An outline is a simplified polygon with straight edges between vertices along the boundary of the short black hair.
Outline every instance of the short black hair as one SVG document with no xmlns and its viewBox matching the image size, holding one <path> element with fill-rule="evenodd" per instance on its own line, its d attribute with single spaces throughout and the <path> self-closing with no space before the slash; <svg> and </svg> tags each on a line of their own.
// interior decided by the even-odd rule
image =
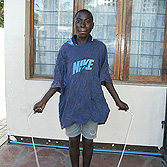
<svg viewBox="0 0 167 167">
<path fill-rule="evenodd" d="M 81 12 L 86 12 L 90 14 L 90 15 L 93 23 L 93 16 L 91 12 L 89 10 L 85 9 L 82 9 L 80 10 L 76 13 L 74 18 L 76 18 L 77 14 Z"/>
</svg>

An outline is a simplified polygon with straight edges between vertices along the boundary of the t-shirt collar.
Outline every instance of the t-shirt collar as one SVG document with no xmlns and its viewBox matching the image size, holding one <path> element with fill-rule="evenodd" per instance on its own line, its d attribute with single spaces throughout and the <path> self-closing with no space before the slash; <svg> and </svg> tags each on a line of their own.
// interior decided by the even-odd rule
<svg viewBox="0 0 167 167">
<path fill-rule="evenodd" d="M 77 45 L 78 45 L 75 39 L 76 39 L 77 35 L 74 35 L 70 41 L 68 41 L 69 44 L 74 46 Z M 91 34 L 87 42 L 93 41 L 93 36 L 92 38 Z"/>
</svg>

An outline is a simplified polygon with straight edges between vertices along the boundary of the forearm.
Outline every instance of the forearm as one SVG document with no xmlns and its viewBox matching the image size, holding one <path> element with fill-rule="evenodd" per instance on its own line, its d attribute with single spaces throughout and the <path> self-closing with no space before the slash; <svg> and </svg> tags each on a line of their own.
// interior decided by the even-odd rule
<svg viewBox="0 0 167 167">
<path fill-rule="evenodd" d="M 46 104 L 48 101 L 56 92 L 57 91 L 59 90 L 59 87 L 55 87 L 57 88 L 50 88 L 46 94 L 44 96 L 41 101 Z"/>
<path fill-rule="evenodd" d="M 118 104 L 120 101 L 119 95 L 117 93 L 112 83 L 104 82 L 104 84 L 108 91 L 110 93 L 116 104 Z"/>
<path fill-rule="evenodd" d="M 116 104 L 119 108 L 119 110 L 123 110 L 127 111 L 129 108 L 127 104 L 121 101 L 112 83 L 110 83 L 104 82 L 104 84 L 107 89 L 113 98 Z"/>
<path fill-rule="evenodd" d="M 57 91 L 59 90 L 59 87 L 55 87 L 57 88 L 50 88 L 46 94 L 44 96 L 39 102 L 35 104 L 33 109 L 35 113 L 42 113 L 46 105 L 46 104 L 48 101 L 56 92 Z"/>
</svg>

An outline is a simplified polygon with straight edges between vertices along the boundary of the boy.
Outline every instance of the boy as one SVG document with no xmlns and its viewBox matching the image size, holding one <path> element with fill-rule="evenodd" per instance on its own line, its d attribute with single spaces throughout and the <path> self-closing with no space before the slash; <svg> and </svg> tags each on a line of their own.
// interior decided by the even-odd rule
<svg viewBox="0 0 167 167">
<path fill-rule="evenodd" d="M 106 121 L 109 113 L 109 109 L 103 94 L 102 90 L 101 85 L 105 86 L 113 98 L 116 104 L 120 110 L 125 110 L 125 111 L 129 109 L 127 104 L 121 101 L 112 83 L 108 68 L 108 63 L 106 46 L 101 42 L 92 38 L 90 34 L 94 26 L 93 18 L 92 13 L 84 9 L 77 12 L 75 16 L 75 25 L 76 35 L 72 37 L 72 39 L 64 44 L 60 48 L 56 63 L 54 74 L 54 80 L 49 90 L 42 99 L 41 101 L 34 105 L 34 112 L 42 112 L 48 100 L 58 91 L 61 93 L 59 105 L 59 115 L 60 119 L 61 127 L 66 129 L 66 134 L 69 138 L 69 150 L 72 167 L 79 167 L 79 145 L 81 133 L 82 133 L 83 153 L 83 167 L 89 167 L 91 160 L 93 152 L 93 141 L 96 137 L 97 130 L 98 124 L 104 124 Z"/>
</svg>

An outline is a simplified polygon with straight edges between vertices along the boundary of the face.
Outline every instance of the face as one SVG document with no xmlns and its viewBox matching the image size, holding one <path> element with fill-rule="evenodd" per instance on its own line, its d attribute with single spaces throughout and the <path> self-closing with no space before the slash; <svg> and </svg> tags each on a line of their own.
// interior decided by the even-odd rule
<svg viewBox="0 0 167 167">
<path fill-rule="evenodd" d="M 91 15 L 87 12 L 81 12 L 77 14 L 75 18 L 75 28 L 77 35 L 77 37 L 81 38 L 85 38 L 89 36 L 90 33 L 93 28 L 94 24 L 92 21 Z"/>
</svg>

